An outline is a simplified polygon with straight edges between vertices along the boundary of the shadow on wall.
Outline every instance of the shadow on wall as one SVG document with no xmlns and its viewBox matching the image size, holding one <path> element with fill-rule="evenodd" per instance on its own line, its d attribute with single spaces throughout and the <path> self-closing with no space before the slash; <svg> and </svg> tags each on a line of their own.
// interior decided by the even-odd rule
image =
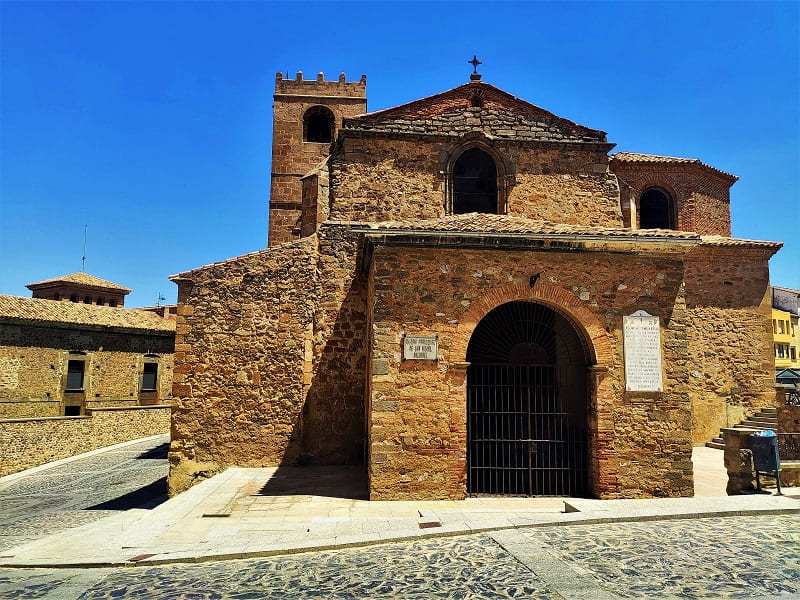
<svg viewBox="0 0 800 600">
<path fill-rule="evenodd" d="M 302 449 L 296 464 L 339 465 L 363 464 L 364 445 L 365 381 L 367 332 L 366 303 L 366 281 L 362 275 L 353 280 L 336 313 L 336 320 L 322 352 L 316 358 L 315 373 L 305 399 L 301 420 Z M 318 311 L 323 318 L 332 312 L 322 305 Z"/>
</svg>

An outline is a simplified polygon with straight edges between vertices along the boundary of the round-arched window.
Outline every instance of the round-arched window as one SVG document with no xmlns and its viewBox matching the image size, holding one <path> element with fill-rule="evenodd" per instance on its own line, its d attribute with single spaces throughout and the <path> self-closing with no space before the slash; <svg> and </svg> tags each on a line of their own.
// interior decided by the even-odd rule
<svg viewBox="0 0 800 600">
<path fill-rule="evenodd" d="M 639 225 L 640 229 L 676 229 L 674 210 L 674 203 L 672 197 L 664 190 L 660 188 L 649 188 L 641 195 L 639 203 Z"/>
<path fill-rule="evenodd" d="M 332 143 L 335 124 L 335 119 L 331 110 L 323 106 L 314 106 L 307 110 L 303 119 L 303 139 L 305 142 L 328 143 Z"/>
<path fill-rule="evenodd" d="M 479 148 L 471 148 L 460 155 L 453 168 L 453 214 L 462 214 L 474 212 L 494 214 L 498 212 L 497 189 L 497 168 L 494 161 L 490 155 Z"/>
</svg>

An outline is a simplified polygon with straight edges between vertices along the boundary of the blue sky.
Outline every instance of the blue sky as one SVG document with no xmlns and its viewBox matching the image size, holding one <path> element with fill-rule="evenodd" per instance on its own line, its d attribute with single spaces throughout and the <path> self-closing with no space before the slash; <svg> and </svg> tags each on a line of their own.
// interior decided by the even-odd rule
<svg viewBox="0 0 800 600">
<path fill-rule="evenodd" d="M 30 295 L 24 284 L 80 270 L 84 224 L 88 225 L 87 272 L 133 288 L 127 306 L 153 305 L 160 294 L 175 302 L 176 288 L 167 275 L 266 247 L 267 234 L 272 105 L 275 73 L 303 71 L 309 79 L 322 70 L 330 80 L 343 71 L 351 81 L 366 73 L 369 110 L 385 108 L 448 89 L 467 81 L 472 54 L 479 55 L 484 80 L 570 120 L 605 131 L 618 150 L 693 157 L 741 177 L 732 189 L 733 234 L 738 237 L 785 241 L 785 248 L 771 260 L 772 283 L 800 289 L 800 151 L 798 2 L 387 3 L 157 2 L 6 2 L 1 3 L 0 293 Z"/>
</svg>

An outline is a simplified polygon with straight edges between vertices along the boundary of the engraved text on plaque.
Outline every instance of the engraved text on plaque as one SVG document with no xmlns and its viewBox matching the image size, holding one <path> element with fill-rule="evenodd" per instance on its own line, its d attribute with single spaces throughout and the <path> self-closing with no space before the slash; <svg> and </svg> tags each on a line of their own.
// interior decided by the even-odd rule
<svg viewBox="0 0 800 600">
<path fill-rule="evenodd" d="M 626 391 L 663 392 L 662 373 L 662 364 L 659 317 L 649 315 L 644 311 L 637 311 L 632 315 L 623 317 L 624 356 L 625 370 Z"/>
</svg>

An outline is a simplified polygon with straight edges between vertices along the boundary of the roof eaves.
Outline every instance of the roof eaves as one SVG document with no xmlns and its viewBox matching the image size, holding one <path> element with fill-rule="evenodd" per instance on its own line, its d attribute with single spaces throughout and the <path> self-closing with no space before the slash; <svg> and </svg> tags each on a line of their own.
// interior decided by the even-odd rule
<svg viewBox="0 0 800 600">
<path fill-rule="evenodd" d="M 360 226 L 351 228 L 354 232 L 363 234 L 367 237 L 374 238 L 389 236 L 449 237 L 470 238 L 497 238 L 530 239 L 569 241 L 579 242 L 584 241 L 629 241 L 635 243 L 670 243 L 696 245 L 700 243 L 700 236 L 641 235 L 629 234 L 598 233 L 594 234 L 581 233 L 537 232 L 503 232 L 481 231 L 457 231 L 441 229 L 389 228 L 383 228 L 379 229 Z"/>
<path fill-rule="evenodd" d="M 626 152 L 622 151 L 612 154 L 609 158 L 613 161 L 629 163 L 670 164 L 691 164 L 706 170 L 730 180 L 734 183 L 739 180 L 738 176 L 707 164 L 696 158 L 675 157 L 654 155 L 642 153 Z"/>
<path fill-rule="evenodd" d="M 115 325 L 86 322 L 67 321 L 56 319 L 48 320 L 37 318 L 31 318 L 19 316 L 12 316 L 0 315 L 0 322 L 11 324 L 20 324 L 35 327 L 64 329 L 77 330 L 86 330 L 116 332 L 121 333 L 132 333 L 165 336 L 171 336 L 175 334 L 175 328 L 164 328 L 133 325 Z"/>
</svg>

